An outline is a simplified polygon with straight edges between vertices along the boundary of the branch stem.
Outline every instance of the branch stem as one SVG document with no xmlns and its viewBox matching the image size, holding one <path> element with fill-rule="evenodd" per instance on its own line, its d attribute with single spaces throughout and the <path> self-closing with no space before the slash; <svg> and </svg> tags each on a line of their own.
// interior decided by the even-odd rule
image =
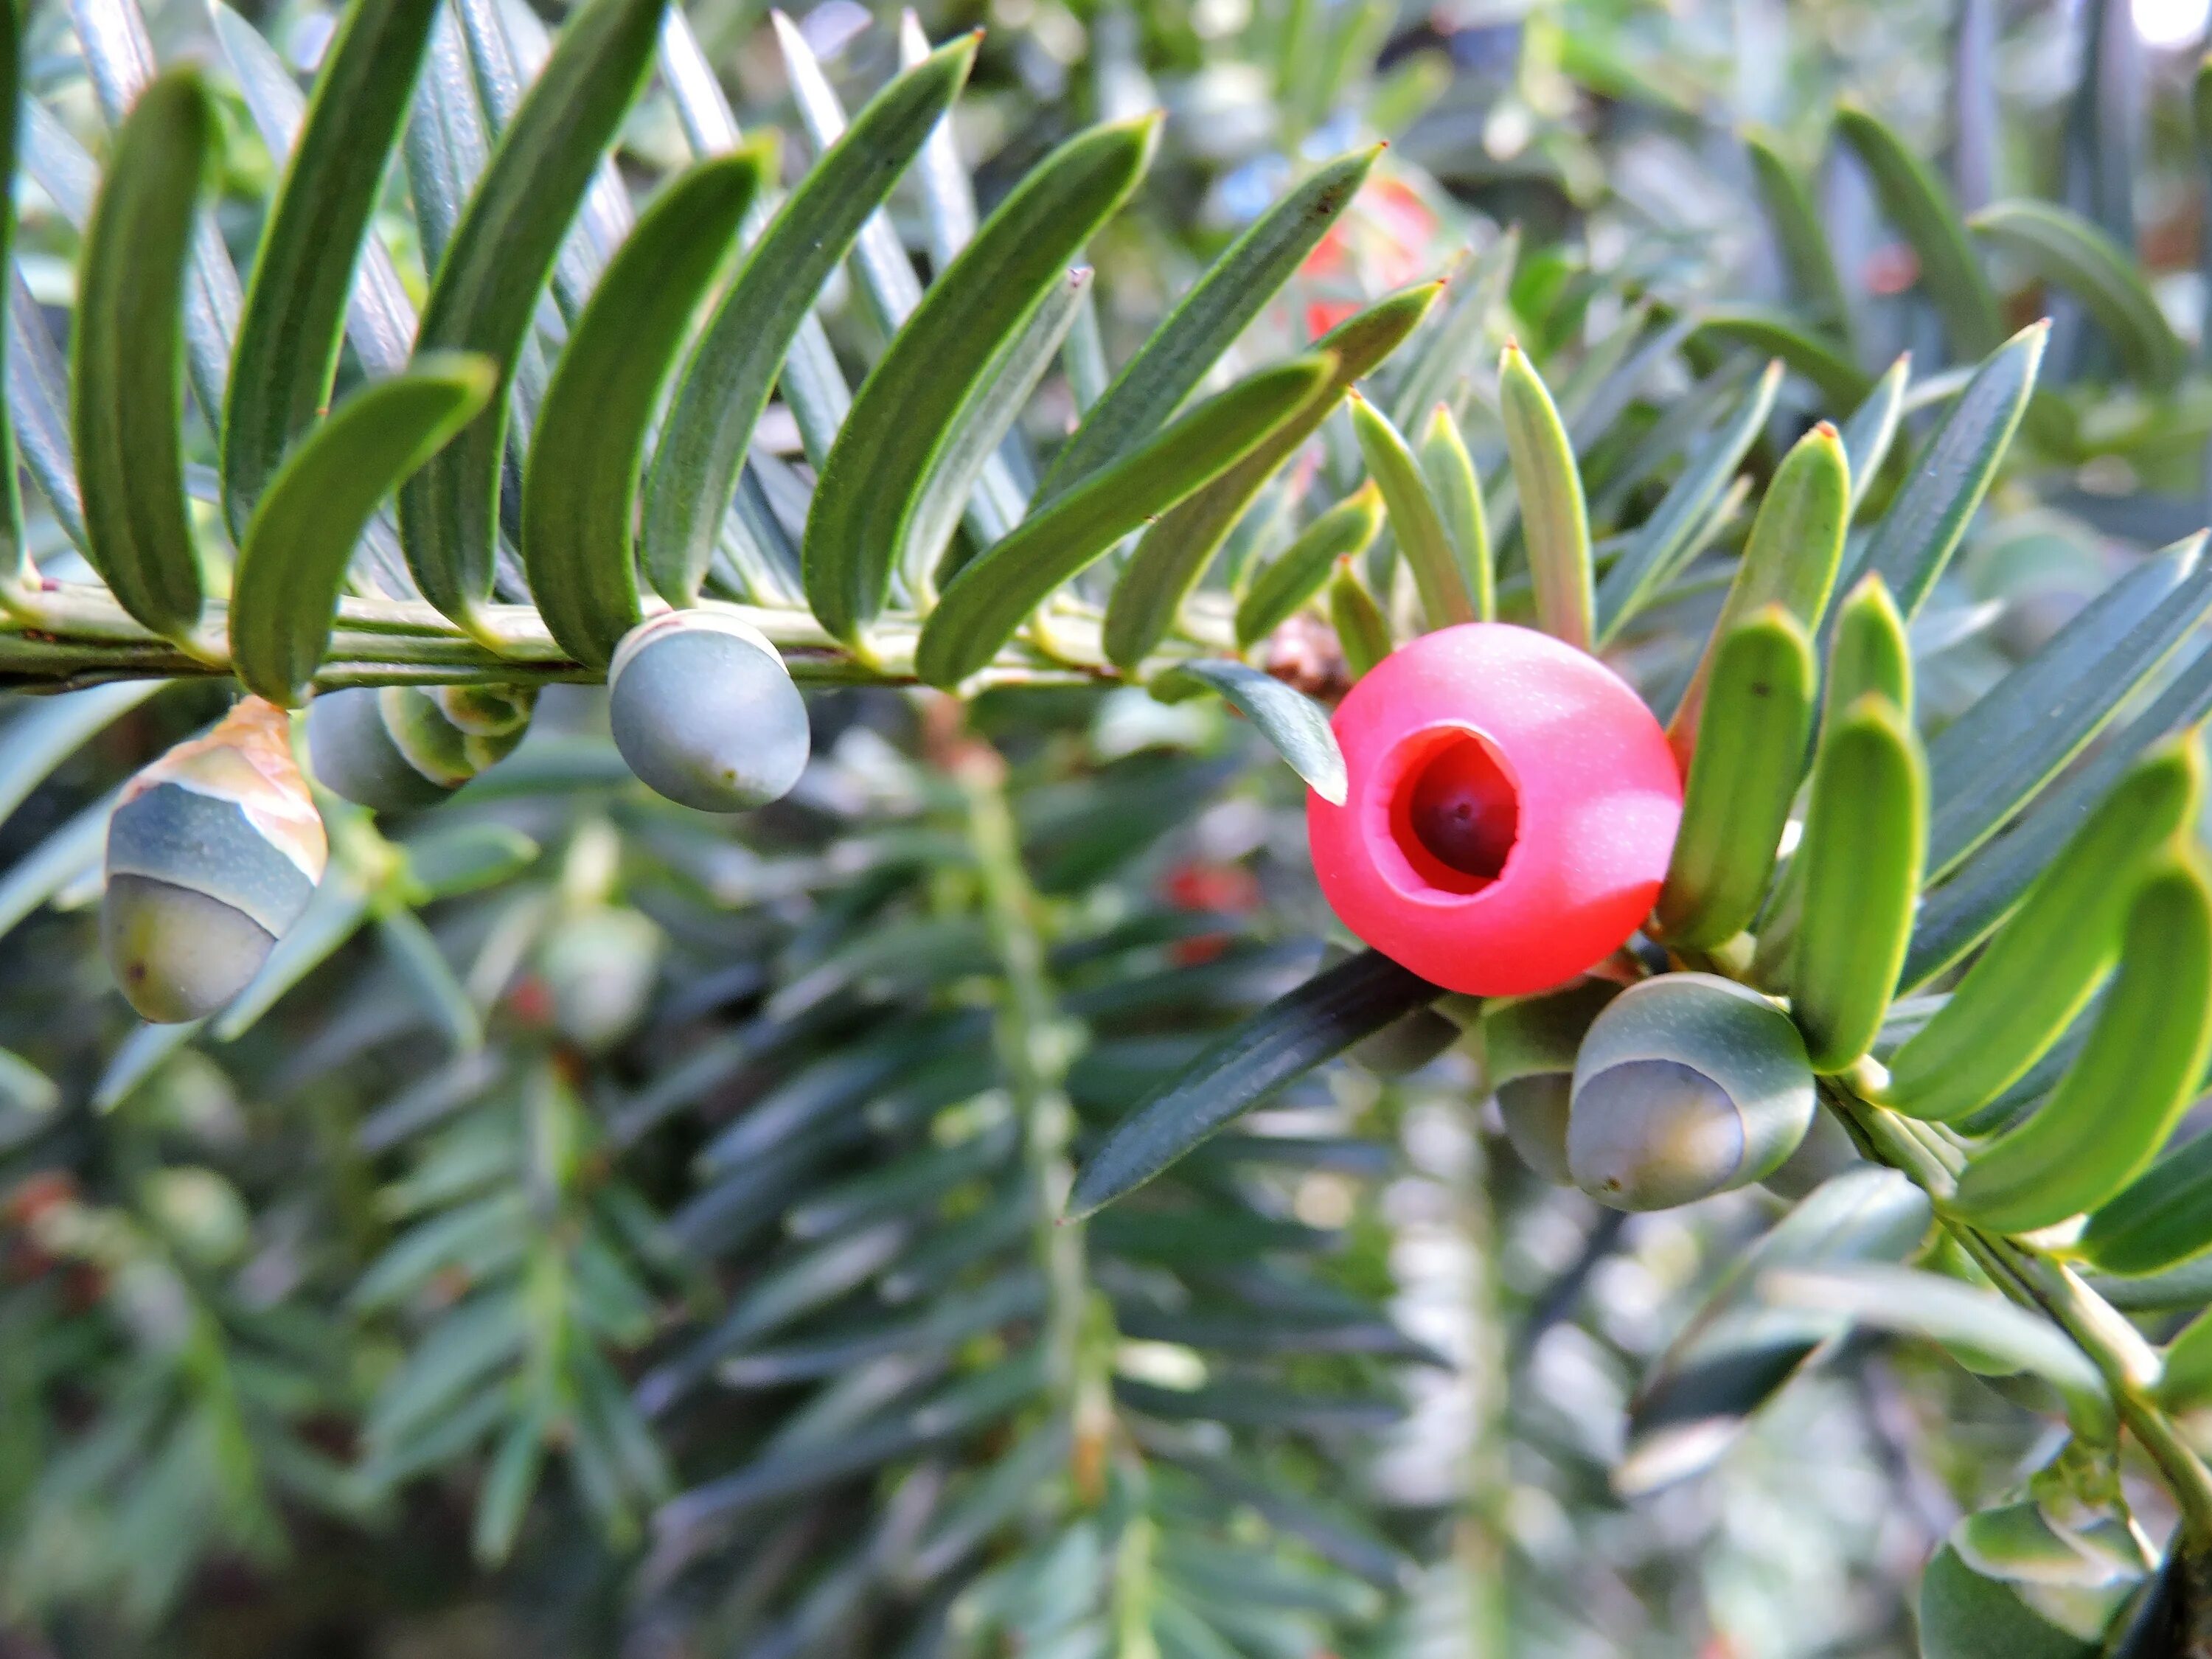
<svg viewBox="0 0 2212 1659">
<path fill-rule="evenodd" d="M 2020 1241 L 1984 1232 L 1948 1211 L 1961 1160 L 1955 1145 L 1935 1126 L 1919 1124 L 1869 1102 L 1830 1079 L 1870 1149 L 1929 1191 L 1942 1222 L 2008 1297 L 2050 1318 L 2090 1358 L 2105 1377 L 2120 1419 L 2158 1468 L 2180 1515 L 2185 1547 L 2193 1555 L 2212 1550 L 2212 1474 L 2153 1396 L 2160 1362 L 2139 1332 L 2064 1264 Z"/>
<path fill-rule="evenodd" d="M 1002 975 L 995 1038 L 1018 1118 L 1031 1189 L 1033 1249 L 1047 1289 L 1042 1342 L 1048 1389 L 1057 1408 L 1075 1418 L 1081 1402 L 1085 1328 L 1090 1297 L 1083 1227 L 1060 1223 L 1073 1181 L 1073 1111 L 1063 1087 L 1070 1044 L 1047 975 L 1045 949 L 1036 924 L 1036 899 L 1022 862 L 1018 834 L 1005 789 L 1005 763 L 994 749 L 970 736 L 958 738 L 952 768 L 963 788 L 969 836 L 980 874 L 984 917 Z M 1085 1453 L 1079 1435 L 1078 1464 Z"/>
<path fill-rule="evenodd" d="M 422 602 L 349 598 L 341 602 L 315 684 L 319 689 L 393 684 L 538 684 L 597 681 L 603 675 L 567 659 L 534 609 L 527 605 L 489 604 L 472 615 L 465 629 Z M 0 685 L 21 690 L 60 692 L 120 679 L 228 678 L 228 607 L 211 600 L 188 647 L 146 630 L 96 585 L 46 582 L 36 587 L 9 584 L 0 627 Z M 749 623 L 779 648 L 795 679 L 817 684 L 912 684 L 920 623 L 912 616 L 886 616 L 872 631 L 864 653 L 838 643 L 803 609 L 709 601 L 703 605 Z M 1097 650 L 1095 627 L 1054 641 L 1050 652 L 1020 640 L 1010 644 L 973 680 L 974 686 L 1092 684 L 1120 678 Z"/>
</svg>

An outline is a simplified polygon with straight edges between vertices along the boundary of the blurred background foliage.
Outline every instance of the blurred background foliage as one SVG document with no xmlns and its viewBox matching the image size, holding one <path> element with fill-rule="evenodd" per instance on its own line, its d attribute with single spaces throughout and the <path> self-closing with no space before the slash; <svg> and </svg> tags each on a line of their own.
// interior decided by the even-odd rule
<svg viewBox="0 0 2212 1659">
<path fill-rule="evenodd" d="M 1111 1655 L 1119 1659 L 1909 1654 L 1918 1571 L 1948 1528 L 2050 1455 L 2051 1429 L 1993 1384 L 1915 1346 L 1854 1338 L 1706 1458 L 1638 1464 L 1636 1388 L 1778 1206 L 1763 1190 L 1627 1219 L 1528 1175 L 1507 1147 L 1474 1061 L 1427 1016 L 1333 1066 L 1086 1229 L 1053 1224 L 1071 1158 L 1209 1036 L 1311 972 L 1331 929 L 1310 879 L 1296 783 L 1218 707 L 1112 694 L 994 693 L 969 711 L 885 690 L 813 696 L 816 763 L 791 799 L 732 824 L 666 805 L 628 781 L 593 690 L 550 690 L 523 750 L 434 814 L 380 823 L 333 805 L 334 874 L 266 991 L 204 1028 L 134 1027 L 93 945 L 100 803 L 118 780 L 216 712 L 212 686 L 118 691 L 76 726 L 26 700 L 0 730 L 0 1136 L 7 1140 L 0 1352 L 0 1653 L 33 1656 Z M 2205 16 L 2186 0 L 1738 0 L 1535 4 L 1374 0 L 1004 1 L 922 9 L 928 38 L 988 30 L 956 131 L 986 207 L 1054 143 L 1091 119 L 1165 107 L 1164 159 L 1092 252 L 1111 362 L 1307 161 L 1390 139 L 1370 187 L 1248 345 L 1255 362 L 1311 337 L 1361 300 L 1447 269 L 1500 289 L 1395 366 L 1497 452 L 1491 348 L 1516 335 L 1559 390 L 1605 524 L 1635 523 L 1777 345 L 1710 319 L 1787 307 L 1828 360 L 1798 348 L 1754 460 L 1908 349 L 1923 385 L 1967 363 L 1832 114 L 1853 95 L 1933 159 L 1966 210 L 2011 196 L 2062 202 L 2129 248 L 2189 358 L 2204 349 L 2205 135 L 2191 96 Z M 2059 330 L 2024 439 L 1913 638 L 1929 720 L 1963 708 L 2146 551 L 2203 522 L 2212 381 L 2143 385 L 2071 301 L 2000 256 L 1990 267 L 2008 329 L 2052 310 Z M 764 9 L 709 0 L 687 14 L 746 127 L 799 125 Z M 1843 301 L 1825 314 L 1773 234 L 1743 131 L 1754 125 L 1811 185 Z M 1613 650 L 1647 685 L 1678 681 L 1720 601 L 1696 560 Z M 826 0 L 795 21 L 852 102 L 896 63 L 895 18 Z M 104 140 L 68 15 L 33 11 L 30 86 L 85 146 Z M 274 170 L 231 76 L 217 73 L 228 139 L 220 222 L 243 260 Z M 71 216 L 33 167 L 18 269 L 57 329 L 75 276 Z M 1297 618 L 1263 647 L 1273 671 L 1324 690 L 1342 673 L 1326 629 Z M 246 14 L 303 74 L 331 35 L 326 8 L 289 3 Z M 149 14 L 160 58 L 222 60 L 204 8 L 176 0 Z M 674 111 L 649 93 L 624 137 L 641 177 L 682 155 Z M 1279 491 L 1239 530 L 1243 557 L 1288 539 Z M 834 289 L 823 307 L 849 351 L 871 349 L 867 309 Z M 1073 407 L 1055 378 L 1030 417 L 1047 442 Z M 1338 422 L 1320 469 L 1348 487 L 1358 453 Z M 419 300 L 423 270 L 398 211 L 387 225 Z M 2164 1497 L 2129 1473 L 2136 1513 L 2162 1534 Z M 1740 500 L 1705 528 L 1723 555 L 1743 534 Z"/>
</svg>

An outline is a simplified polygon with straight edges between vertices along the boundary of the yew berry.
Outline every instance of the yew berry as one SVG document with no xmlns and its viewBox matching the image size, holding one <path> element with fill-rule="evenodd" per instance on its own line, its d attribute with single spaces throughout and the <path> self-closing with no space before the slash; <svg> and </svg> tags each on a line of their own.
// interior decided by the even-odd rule
<svg viewBox="0 0 2212 1659">
<path fill-rule="evenodd" d="M 1766 1177 L 1799 1148 L 1816 1114 L 1815 1089 L 1802 1038 L 1789 1016 L 1755 991 L 1713 975 L 1675 971 L 1638 982 L 1611 1000 L 1591 1024 L 1577 1054 L 1564 1147 L 1573 1182 L 1609 1206 L 1632 1210 L 1668 1209 Z"/>
<path fill-rule="evenodd" d="M 1534 630 L 1501 623 L 1468 623 L 1429 633 L 1393 653 L 1358 682 L 1333 720 L 1350 779 L 1342 807 L 1308 795 L 1308 829 L 1313 863 L 1324 895 L 1344 925 L 1376 950 L 1447 989 L 1475 995 L 1522 994 L 1557 986 L 1594 966 L 1628 939 L 1650 909 L 1666 872 L 1681 809 L 1680 776 L 1658 722 L 1627 684 L 1589 655 Z"/>
<path fill-rule="evenodd" d="M 629 631 L 614 652 L 608 675 L 611 731 L 622 757 L 641 781 L 668 799 L 702 811 L 729 814 L 779 799 L 795 786 L 811 756 L 808 710 L 775 645 L 751 626 L 722 612 L 702 608 L 664 612 Z"/>
<path fill-rule="evenodd" d="M 288 715 L 259 698 L 248 696 L 205 735 L 179 744 L 126 783 L 108 823 L 100 930 L 103 948 L 128 1001 L 149 1022 L 177 1023 L 204 1018 L 229 1003 L 259 970 L 278 939 L 301 916 L 325 870 L 328 853 L 325 827 L 293 757 Z"/>
<path fill-rule="evenodd" d="M 319 694 L 309 706 L 307 725 L 310 757 L 318 782 L 349 800 L 381 812 L 434 805 L 514 750 L 526 732 L 537 694 L 533 688 L 486 686 L 411 687 L 348 688 Z"/>
</svg>

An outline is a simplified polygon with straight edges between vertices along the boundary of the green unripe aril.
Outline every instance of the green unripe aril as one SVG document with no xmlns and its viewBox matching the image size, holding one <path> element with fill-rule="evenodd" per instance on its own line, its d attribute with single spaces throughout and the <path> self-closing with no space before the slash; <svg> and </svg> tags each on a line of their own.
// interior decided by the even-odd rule
<svg viewBox="0 0 2212 1659">
<path fill-rule="evenodd" d="M 258 971 L 276 944 L 306 908 L 323 871 L 328 853 L 323 825 L 290 752 L 289 718 L 259 698 L 247 698 L 208 734 L 177 745 L 130 781 L 109 822 L 101 919 L 102 948 L 128 1000 L 149 1022 L 178 1023 L 205 1017 L 229 1003 Z"/>
<path fill-rule="evenodd" d="M 774 646 L 753 627 L 719 611 L 696 609 L 669 612 L 635 628 L 618 645 L 609 669 L 610 708 L 613 738 L 626 763 L 641 781 L 671 800 L 706 811 L 736 812 L 779 799 L 796 785 L 811 752 L 808 715 L 803 700 Z"/>
<path fill-rule="evenodd" d="M 1761 1179 L 1778 1168 L 1804 1138 L 1816 1107 L 1814 1085 L 1802 1037 L 1790 1018 L 1759 994 L 1715 975 L 1683 973 L 1649 979 L 1620 994 L 1594 1021 L 1576 1060 L 1566 1138 L 1567 1162 L 1574 1183 L 1614 1208 L 1644 1210 L 1673 1207 Z"/>
<path fill-rule="evenodd" d="M 242 911 L 221 900 L 172 883 L 128 874 L 108 878 L 100 912 L 100 943 L 126 998 L 143 1018 L 155 1024 L 177 1024 L 201 1018 L 225 1006 L 252 980 L 273 948 L 276 936 Z"/>
<path fill-rule="evenodd" d="M 319 782 L 345 799 L 380 811 L 432 805 L 512 751 L 527 731 L 536 693 L 527 687 L 461 687 L 349 689 L 321 694 L 309 706 L 307 722 L 311 760 Z"/>
<path fill-rule="evenodd" d="M 1485 1002 L 1480 1023 L 1486 1075 L 1496 1096 L 1507 1138 L 1517 1153 L 1535 1173 L 1558 1184 L 1571 1184 L 1566 1153 L 1568 1111 L 1576 1054 L 1597 1013 L 1621 993 L 1623 987 L 1608 981 L 1584 978 L 1560 990 Z"/>
</svg>

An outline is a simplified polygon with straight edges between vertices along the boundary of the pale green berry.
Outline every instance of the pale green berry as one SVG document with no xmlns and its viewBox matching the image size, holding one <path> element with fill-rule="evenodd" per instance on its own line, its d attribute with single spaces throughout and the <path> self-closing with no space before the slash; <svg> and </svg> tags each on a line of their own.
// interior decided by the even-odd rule
<svg viewBox="0 0 2212 1659">
<path fill-rule="evenodd" d="M 348 799 L 378 811 L 392 811 L 434 805 L 513 750 L 526 732 L 536 693 L 529 687 L 359 687 L 324 693 L 311 702 L 307 719 L 310 756 L 318 782 Z"/>
<path fill-rule="evenodd" d="M 671 800 L 703 811 L 733 813 L 780 799 L 797 783 L 811 751 L 805 705 L 775 647 L 754 628 L 720 612 L 703 609 L 667 612 L 631 630 L 617 648 L 610 669 L 610 712 L 613 738 L 626 763 L 641 781 Z"/>
<path fill-rule="evenodd" d="M 1814 1085 L 1801 1036 L 1789 1017 L 1762 995 L 1716 975 L 1685 973 L 1648 979 L 1622 993 L 1594 1021 L 1577 1056 L 1568 1120 L 1565 1154 L 1574 1183 L 1609 1206 L 1633 1211 L 1673 1207 L 1761 1179 L 1774 1171 L 1803 1139 L 1816 1109 Z"/>
</svg>

